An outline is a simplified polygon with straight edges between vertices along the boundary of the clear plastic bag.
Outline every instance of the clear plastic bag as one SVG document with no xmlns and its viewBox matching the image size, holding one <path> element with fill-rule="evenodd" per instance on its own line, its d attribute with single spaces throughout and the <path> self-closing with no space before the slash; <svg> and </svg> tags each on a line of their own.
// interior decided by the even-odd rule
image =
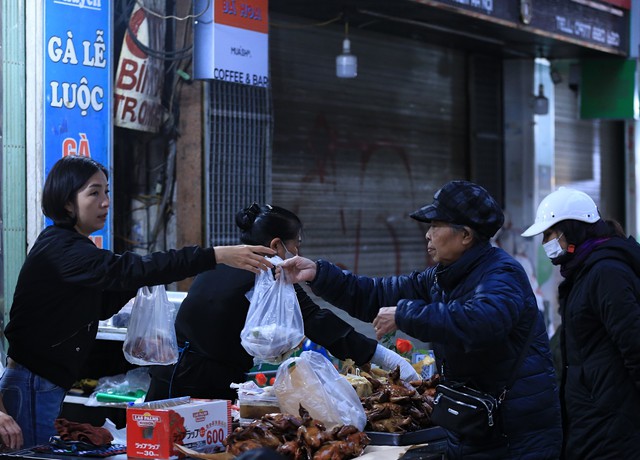
<svg viewBox="0 0 640 460">
<path fill-rule="evenodd" d="M 125 357 L 130 363 L 143 366 L 150 365 L 167 365 L 176 363 L 178 359 L 178 345 L 174 327 L 173 304 L 168 300 L 164 285 L 149 287 L 143 287 L 138 290 L 133 306 L 125 340 L 123 346 L 123 350 Z"/>
<path fill-rule="evenodd" d="M 290 358 L 279 366 L 274 385 L 274 389 L 282 412 L 297 415 L 301 404 L 309 412 L 312 418 L 323 423 L 329 430 L 336 426 L 345 425 L 352 425 L 363 431 L 367 418 L 362 404 L 355 390 L 345 377 L 339 374 L 331 362 L 319 353 L 312 351 L 304 351 L 299 357 Z"/>
<path fill-rule="evenodd" d="M 151 379 L 148 368 L 141 367 L 130 370 L 125 374 L 101 377 L 95 389 L 85 404 L 87 406 L 102 406 L 100 405 L 126 406 L 128 402 L 143 402 L 149 388 Z"/>
<path fill-rule="evenodd" d="M 302 341 L 304 337 L 304 327 L 302 315 L 295 291 L 294 285 L 286 282 L 283 271 L 279 280 L 275 280 L 272 272 L 268 270 L 259 273 L 256 278 L 248 312 L 244 327 L 241 332 L 241 343 L 245 350 L 253 357 L 256 364 L 263 363 L 278 364 L 288 357 Z M 269 260 L 275 265 L 282 263 L 282 259 L 274 257 Z"/>
</svg>

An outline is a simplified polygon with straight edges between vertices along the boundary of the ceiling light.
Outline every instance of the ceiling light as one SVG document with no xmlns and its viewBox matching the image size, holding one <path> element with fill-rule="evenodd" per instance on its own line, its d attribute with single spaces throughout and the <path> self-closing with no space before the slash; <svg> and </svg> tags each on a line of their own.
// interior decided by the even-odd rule
<svg viewBox="0 0 640 460">
<path fill-rule="evenodd" d="M 348 22 L 345 22 L 345 37 L 343 41 L 342 53 L 336 57 L 336 76 L 339 78 L 355 78 L 357 75 L 357 57 L 351 53 L 350 45 L 350 41 L 348 37 Z"/>
<path fill-rule="evenodd" d="M 544 94 L 544 87 L 542 83 L 540 83 L 538 89 L 538 94 L 534 100 L 534 113 L 537 115 L 544 115 L 548 114 L 549 110 L 549 100 Z"/>
</svg>

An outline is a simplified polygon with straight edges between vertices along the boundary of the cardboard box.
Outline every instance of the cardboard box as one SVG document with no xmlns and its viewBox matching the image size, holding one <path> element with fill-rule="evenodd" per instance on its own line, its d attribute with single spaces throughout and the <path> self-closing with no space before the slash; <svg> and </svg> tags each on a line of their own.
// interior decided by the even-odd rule
<svg viewBox="0 0 640 460">
<path fill-rule="evenodd" d="M 171 407 L 161 408 L 153 408 L 137 406 L 128 407 L 126 412 L 127 457 L 144 458 L 169 459 L 178 456 L 178 452 L 174 448 L 174 442 L 200 452 L 210 453 L 224 450 L 222 442 L 227 436 L 231 428 L 231 402 L 226 400 L 210 400 L 192 399 L 186 402 Z"/>
</svg>

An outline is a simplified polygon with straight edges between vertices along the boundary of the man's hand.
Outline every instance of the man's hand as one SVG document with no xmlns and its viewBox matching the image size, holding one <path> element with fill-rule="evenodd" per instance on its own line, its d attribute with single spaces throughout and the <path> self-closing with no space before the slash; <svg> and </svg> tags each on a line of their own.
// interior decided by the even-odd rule
<svg viewBox="0 0 640 460">
<path fill-rule="evenodd" d="M 299 283 L 307 281 L 311 281 L 315 278 L 317 271 L 317 267 L 316 262 L 306 258 L 298 256 L 286 260 L 276 268 L 276 278 L 279 278 L 283 272 L 286 281 L 290 283 Z"/>
<path fill-rule="evenodd" d="M 218 246 L 214 247 L 215 252 L 216 262 L 228 265 L 237 268 L 246 270 L 255 273 L 273 268 L 273 264 L 264 257 L 276 255 L 276 252 L 270 248 L 262 246 L 237 245 L 235 246 Z"/>
<path fill-rule="evenodd" d="M 380 308 L 377 316 L 373 321 L 373 326 L 376 333 L 376 337 L 379 341 L 384 335 L 394 332 L 397 330 L 397 326 L 395 322 L 395 318 L 396 306 L 391 307 L 384 307 Z"/>
</svg>

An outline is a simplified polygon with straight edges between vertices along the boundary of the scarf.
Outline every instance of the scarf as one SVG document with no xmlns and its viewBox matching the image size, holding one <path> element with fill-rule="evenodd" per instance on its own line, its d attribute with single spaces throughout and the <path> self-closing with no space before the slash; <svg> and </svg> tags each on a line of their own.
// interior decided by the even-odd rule
<svg viewBox="0 0 640 460">
<path fill-rule="evenodd" d="M 580 268 L 588 256 L 602 243 L 609 240 L 611 237 L 601 237 L 597 238 L 589 239 L 582 243 L 577 249 L 573 257 L 565 263 L 561 265 L 561 275 L 566 279 L 572 278 L 575 274 L 578 268 Z"/>
</svg>

